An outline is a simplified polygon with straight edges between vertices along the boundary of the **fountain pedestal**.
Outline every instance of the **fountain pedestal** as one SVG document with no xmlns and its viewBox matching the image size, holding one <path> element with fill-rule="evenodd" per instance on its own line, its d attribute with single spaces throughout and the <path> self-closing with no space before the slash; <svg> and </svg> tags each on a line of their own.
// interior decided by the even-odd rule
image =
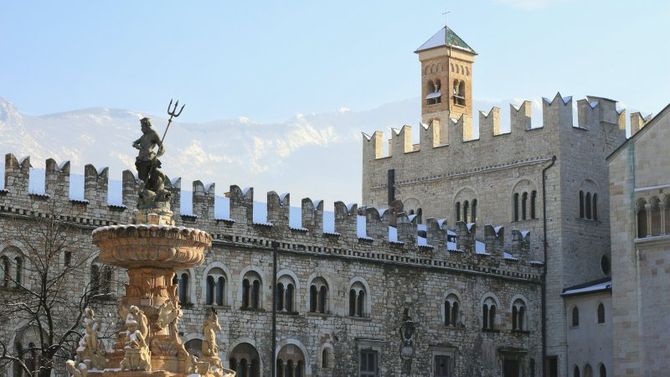
<svg viewBox="0 0 670 377">
<path fill-rule="evenodd" d="M 173 283 L 176 270 L 186 269 L 200 265 L 204 259 L 204 251 L 211 247 L 212 239 L 208 233 L 197 229 L 174 226 L 171 216 L 146 209 L 138 211 L 136 219 L 144 223 L 101 227 L 93 231 L 93 243 L 100 248 L 99 260 L 104 263 L 127 269 L 128 279 L 125 295 L 119 302 L 119 315 L 126 320 L 126 331 L 122 331 L 112 350 L 106 354 L 105 370 L 88 370 L 88 374 L 98 374 L 111 377 L 183 376 L 195 373 L 214 376 L 235 376 L 234 372 L 224 369 L 220 365 L 211 365 L 203 371 L 202 361 L 196 364 L 184 347 L 178 333 L 178 319 L 182 316 L 177 294 L 177 284 Z M 141 361 L 147 359 L 148 363 Z"/>
</svg>

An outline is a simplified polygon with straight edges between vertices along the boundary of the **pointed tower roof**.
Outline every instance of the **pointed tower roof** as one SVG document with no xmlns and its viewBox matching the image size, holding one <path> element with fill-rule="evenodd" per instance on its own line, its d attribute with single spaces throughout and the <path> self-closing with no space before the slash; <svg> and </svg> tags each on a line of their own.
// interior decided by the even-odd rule
<svg viewBox="0 0 670 377">
<path fill-rule="evenodd" d="M 419 47 L 415 52 L 416 53 L 434 48 L 446 46 L 447 47 L 451 47 L 463 50 L 472 54 L 476 55 L 477 53 L 462 39 L 451 29 L 445 26 Z"/>
</svg>

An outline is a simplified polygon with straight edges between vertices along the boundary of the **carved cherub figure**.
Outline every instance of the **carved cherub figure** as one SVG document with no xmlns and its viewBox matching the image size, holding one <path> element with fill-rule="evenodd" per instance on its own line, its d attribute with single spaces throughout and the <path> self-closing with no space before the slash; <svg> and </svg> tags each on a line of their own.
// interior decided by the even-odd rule
<svg viewBox="0 0 670 377">
<path fill-rule="evenodd" d="M 151 371 L 151 358 L 149 348 L 146 342 L 146 336 L 148 335 L 147 318 L 143 311 L 134 305 L 131 305 L 125 322 L 127 335 L 125 346 L 125 353 L 124 358 L 121 363 L 121 370 L 136 370 Z"/>
<path fill-rule="evenodd" d="M 100 328 L 100 323 L 96 320 L 94 310 L 87 306 L 84 311 L 84 316 L 82 322 L 84 329 L 84 335 L 80 340 L 76 351 L 79 362 L 85 362 L 88 368 L 103 369 L 105 368 L 105 350 L 103 344 L 98 338 L 98 332 Z"/>
</svg>

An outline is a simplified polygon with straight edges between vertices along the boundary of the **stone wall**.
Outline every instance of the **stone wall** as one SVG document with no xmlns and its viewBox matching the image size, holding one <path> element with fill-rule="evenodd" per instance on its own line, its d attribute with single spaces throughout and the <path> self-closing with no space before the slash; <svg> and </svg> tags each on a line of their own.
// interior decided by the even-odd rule
<svg viewBox="0 0 670 377">
<path fill-rule="evenodd" d="M 370 207 L 360 209 L 355 205 L 335 204 L 335 232 L 323 232 L 323 203 L 305 199 L 301 201 L 302 227 L 289 227 L 290 195 L 267 194 L 267 222 L 253 223 L 253 189 L 229 188 L 230 218 L 215 219 L 214 202 L 215 186 L 193 182 L 193 215 L 174 215 L 179 225 L 205 229 L 214 237 L 214 245 L 202 266 L 182 273 L 189 275 L 188 303 L 184 303 L 183 338 L 188 341 L 201 338 L 201 324 L 208 305 L 204 296 L 207 274 L 217 267 L 224 272 L 226 290 L 223 305 L 216 306 L 223 328 L 218 338 L 227 363 L 236 346 L 247 343 L 257 349 L 264 377 L 270 374 L 272 283 L 272 241 L 278 241 L 278 277 L 289 276 L 297 286 L 295 293 L 296 313 L 279 312 L 277 324 L 278 349 L 291 344 L 304 352 L 306 376 L 330 376 L 357 375 L 359 367 L 359 350 L 371 348 L 379 352 L 380 376 L 400 376 L 400 327 L 405 308 L 417 326 L 413 367 L 417 376 L 432 376 L 433 355 L 446 354 L 454 358 L 456 375 L 500 375 L 504 358 L 517 360 L 526 375 L 533 364 L 537 376 L 541 363 L 541 264 L 530 259 L 531 234 L 513 229 L 456 222 L 450 230 L 445 220 L 429 219 L 420 238 L 414 218 Z M 131 219 L 138 182 L 130 171 L 123 174 L 123 206 L 107 205 L 107 174 L 89 166 L 85 173 L 86 200 L 71 201 L 68 196 L 69 173 L 67 164 L 59 166 L 52 160 L 47 161 L 45 194 L 28 194 L 29 158 L 19 162 L 13 155 L 6 155 L 6 188 L 0 192 L 0 227 L 5 231 L 22 226 L 29 220 L 56 211 L 62 220 L 76 225 L 81 231 L 80 252 L 94 256 L 97 252 L 90 241 L 90 232 L 98 226 L 128 223 Z M 242 309 L 242 280 L 251 270 L 260 277 L 262 296 L 259 309 Z M 316 278 L 323 278 L 329 287 L 326 313 L 309 313 L 309 285 Z M 353 285 L 365 288 L 367 302 L 362 316 L 349 316 L 349 292 Z M 512 302 L 520 298 L 526 304 L 526 319 L 523 331 L 511 331 Z M 450 293 L 461 302 L 457 325 L 445 326 L 444 301 Z M 485 298 L 491 298 L 497 307 L 494 330 L 482 330 L 482 304 Z M 333 349 L 334 364 L 322 369 L 323 348 Z M 113 296 L 119 297 L 125 274 L 117 270 Z M 3 336 L 11 338 L 24 324 L 16 322 L 5 328 Z M 173 208 L 179 208 L 180 181 L 173 181 Z M 366 218 L 366 233 L 363 237 L 356 231 L 359 213 Z M 389 238 L 389 223 L 396 222 L 397 239 Z"/>
</svg>

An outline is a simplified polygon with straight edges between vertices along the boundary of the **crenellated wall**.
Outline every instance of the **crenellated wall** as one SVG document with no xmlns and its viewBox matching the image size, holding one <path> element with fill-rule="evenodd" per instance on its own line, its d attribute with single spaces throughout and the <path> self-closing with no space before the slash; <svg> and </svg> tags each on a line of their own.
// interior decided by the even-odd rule
<svg viewBox="0 0 670 377">
<path fill-rule="evenodd" d="M 359 207 L 355 204 L 347 205 L 340 201 L 334 203 L 334 232 L 324 232 L 324 219 L 323 200 L 301 199 L 301 227 L 291 227 L 289 223 L 290 194 L 267 193 L 267 222 L 254 222 L 254 192 L 252 188 L 243 189 L 233 184 L 226 194 L 229 201 L 229 217 L 218 219 L 215 215 L 216 185 L 193 181 L 192 201 L 193 205 L 192 213 L 180 215 L 181 179 L 170 180 L 168 186 L 172 194 L 172 203 L 177 223 L 208 230 L 218 239 L 259 238 L 280 239 L 287 245 L 294 243 L 332 246 L 343 250 L 332 252 L 344 255 L 358 254 L 359 250 L 367 252 L 371 250 L 403 256 L 402 260 L 410 261 L 417 256 L 437 261 L 421 262 L 433 264 L 440 260 L 452 260 L 464 265 L 471 263 L 481 264 L 482 257 L 495 264 L 504 264 L 510 269 L 509 273 L 538 277 L 537 264 L 530 263 L 527 242 L 516 242 L 518 231 L 511 231 L 511 242 L 504 244 L 504 228 L 487 225 L 479 234 L 476 225 L 456 222 L 452 230 L 448 229 L 446 220 L 430 218 L 425 234 L 420 234 L 416 217 L 405 214 L 394 215 L 390 210 L 368 207 Z M 31 194 L 28 190 L 29 169 L 32 165 L 28 157 L 20 161 L 13 155 L 7 153 L 5 169 L 7 186 L 0 192 L 0 204 L 3 212 L 30 213 L 48 213 L 55 212 L 76 222 L 95 226 L 131 222 L 139 187 L 139 181 L 132 172 L 127 170 L 122 173 L 122 206 L 108 204 L 108 168 L 98 170 L 94 165 L 86 165 L 84 171 L 84 201 L 69 199 L 70 163 L 57 164 L 55 160 L 47 159 L 45 169 L 45 195 Z M 455 237 L 458 250 L 448 250 L 448 237 Z M 397 239 L 389 238 L 389 226 L 395 224 Z M 476 242 L 484 247 L 485 251 L 475 249 Z M 359 222 L 359 216 L 365 216 L 365 225 Z"/>
</svg>

